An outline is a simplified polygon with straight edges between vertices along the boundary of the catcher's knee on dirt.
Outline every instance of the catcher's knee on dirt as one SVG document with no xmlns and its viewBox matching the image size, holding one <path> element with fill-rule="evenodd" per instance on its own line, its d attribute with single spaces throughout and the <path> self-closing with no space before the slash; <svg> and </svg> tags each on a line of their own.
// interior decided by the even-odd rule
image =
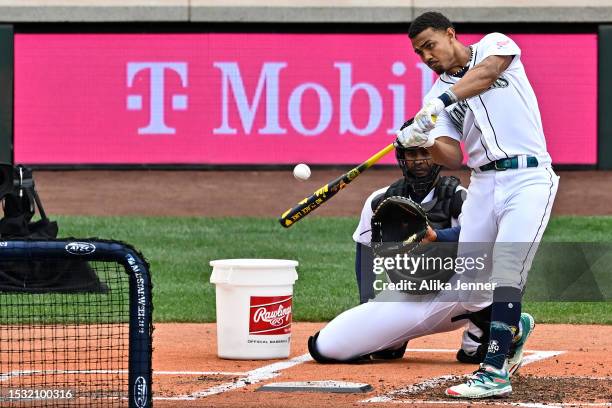
<svg viewBox="0 0 612 408">
<path fill-rule="evenodd" d="M 310 354 L 314 360 L 320 363 L 343 363 L 344 361 L 339 360 L 325 356 L 318 351 L 317 344 L 317 340 L 319 336 L 320 332 L 317 332 L 314 336 L 310 336 L 308 340 L 308 350 Z"/>
<path fill-rule="evenodd" d="M 407 346 L 407 342 L 403 343 L 399 348 L 381 350 L 356 357 L 346 358 L 334 358 L 320 352 L 319 348 L 317 346 L 317 342 L 320 332 L 317 332 L 314 336 L 310 336 L 308 340 L 308 349 L 310 354 L 314 360 L 320 363 L 362 363 L 370 361 L 383 360 L 394 360 L 403 358 Z M 344 350 L 337 350 L 340 352 L 347 352 Z"/>
<path fill-rule="evenodd" d="M 346 354 L 346 350 L 344 350 L 340 347 L 329 348 L 321 350 L 321 347 L 317 343 L 320 333 L 318 331 L 315 335 L 310 337 L 308 341 L 308 349 L 310 354 L 314 360 L 320 363 L 354 363 L 363 361 L 362 357 L 347 357 L 341 354 Z"/>
</svg>

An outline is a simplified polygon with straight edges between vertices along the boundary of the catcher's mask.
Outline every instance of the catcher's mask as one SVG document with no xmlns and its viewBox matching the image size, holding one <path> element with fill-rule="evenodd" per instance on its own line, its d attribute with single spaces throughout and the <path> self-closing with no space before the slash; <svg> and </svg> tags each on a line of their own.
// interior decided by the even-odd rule
<svg viewBox="0 0 612 408">
<path fill-rule="evenodd" d="M 395 150 L 397 160 L 405 179 L 412 187 L 415 193 L 420 194 L 426 194 L 432 189 L 438 177 L 442 167 L 434 163 L 430 154 L 427 149 L 418 147 L 410 148 L 405 148 L 401 146 L 397 146 Z"/>
</svg>

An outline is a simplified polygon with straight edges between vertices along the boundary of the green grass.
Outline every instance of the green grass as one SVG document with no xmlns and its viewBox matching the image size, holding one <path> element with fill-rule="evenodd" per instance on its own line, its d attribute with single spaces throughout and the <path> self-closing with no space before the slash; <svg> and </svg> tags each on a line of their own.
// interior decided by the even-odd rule
<svg viewBox="0 0 612 408">
<path fill-rule="evenodd" d="M 612 324 L 612 303 L 606 302 L 595 303 L 593 302 L 525 302 L 522 309 L 532 314 L 538 323 L 558 323 L 581 324 Z"/>
<path fill-rule="evenodd" d="M 168 321 L 179 322 L 209 322 L 215 320 L 215 304 L 214 287 L 209 281 L 211 270 L 209 260 L 229 258 L 268 258 L 297 259 L 300 263 L 298 269 L 299 279 L 294 288 L 294 319 L 301 321 L 327 321 L 341 312 L 357 304 L 358 299 L 354 268 L 354 245 L 351 236 L 357 222 L 357 218 L 323 218 L 314 216 L 288 229 L 282 228 L 275 219 L 238 218 L 134 217 L 56 217 L 60 226 L 60 236 L 92 237 L 123 240 L 137 247 L 150 262 L 154 285 L 154 318 L 156 322 Z M 612 324 L 612 303 L 543 303 L 527 302 L 524 307 L 540 322 L 594 323 Z M 612 217 L 557 217 L 552 219 L 545 236 L 545 241 L 554 242 L 586 241 L 612 243 Z"/>
<path fill-rule="evenodd" d="M 558 217 L 552 217 L 548 225 L 544 238 L 545 241 L 552 242 L 589 242 L 612 243 L 612 216 L 560 216 Z"/>
</svg>

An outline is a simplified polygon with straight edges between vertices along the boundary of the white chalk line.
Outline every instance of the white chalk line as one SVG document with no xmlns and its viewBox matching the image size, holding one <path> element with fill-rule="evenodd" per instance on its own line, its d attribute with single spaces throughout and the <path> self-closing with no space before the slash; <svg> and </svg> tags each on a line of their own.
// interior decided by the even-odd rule
<svg viewBox="0 0 612 408">
<path fill-rule="evenodd" d="M 154 400 L 196 400 L 208 396 L 222 393 L 238 389 L 248 385 L 271 379 L 280 375 L 280 371 L 287 369 L 307 361 L 312 360 L 311 354 L 304 354 L 286 361 L 282 361 L 267 365 L 247 372 L 246 375 L 232 382 L 228 382 L 186 395 L 170 397 L 153 397 Z"/>
<path fill-rule="evenodd" d="M 12 372 L 4 373 L 0 373 L 0 382 L 8 380 L 15 377 L 38 375 L 42 374 L 45 375 L 52 375 L 75 374 L 124 374 L 129 372 L 126 370 L 17 370 Z"/>
<path fill-rule="evenodd" d="M 424 401 L 410 400 L 394 400 L 395 395 L 406 394 L 423 391 L 427 389 L 433 388 L 449 380 L 455 380 L 459 381 L 468 377 L 468 375 L 463 375 L 459 376 L 453 375 L 447 375 L 443 376 L 435 377 L 419 383 L 375 397 L 359 401 L 363 403 L 380 403 L 384 402 L 403 403 L 425 403 Z M 560 355 L 567 351 L 552 351 L 530 350 L 525 350 L 525 353 L 530 353 L 523 358 L 522 367 L 535 362 Z M 466 404 L 466 401 L 441 401 L 436 403 L 461 403 Z M 444 349 L 435 349 L 439 352 L 456 352 L 456 350 Z M 407 351 L 417 351 L 417 349 L 412 350 L 408 349 Z"/>
<path fill-rule="evenodd" d="M 0 374 L 0 382 L 8 380 L 15 377 L 38 375 L 48 375 L 81 374 L 85 375 L 89 374 L 93 375 L 100 374 L 129 374 L 128 370 L 18 370 L 7 373 Z M 197 376 L 208 375 L 231 376 L 244 376 L 249 374 L 246 372 L 235 372 L 213 371 L 154 371 L 153 376 Z"/>
<path fill-rule="evenodd" d="M 172 376 L 170 375 L 183 376 L 195 376 L 208 375 L 231 376 L 243 376 L 248 375 L 248 372 L 235 372 L 213 371 L 153 371 L 153 376 L 160 375 L 165 375 Z"/>
</svg>

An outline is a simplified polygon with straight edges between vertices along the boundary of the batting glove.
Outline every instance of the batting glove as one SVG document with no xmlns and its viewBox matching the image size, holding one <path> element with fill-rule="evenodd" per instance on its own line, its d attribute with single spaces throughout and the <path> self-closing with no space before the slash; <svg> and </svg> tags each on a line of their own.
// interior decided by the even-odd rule
<svg viewBox="0 0 612 408">
<path fill-rule="evenodd" d="M 432 147 L 435 141 L 435 138 L 431 137 L 428 131 L 424 131 L 419 128 L 415 123 L 405 128 L 396 132 L 397 138 L 396 143 L 406 148 L 415 147 Z"/>
<path fill-rule="evenodd" d="M 442 111 L 445 107 L 445 103 L 439 98 L 433 98 L 417 113 L 414 119 L 414 122 L 422 131 L 427 132 L 431 131 L 435 126 L 435 119 Z"/>
</svg>

